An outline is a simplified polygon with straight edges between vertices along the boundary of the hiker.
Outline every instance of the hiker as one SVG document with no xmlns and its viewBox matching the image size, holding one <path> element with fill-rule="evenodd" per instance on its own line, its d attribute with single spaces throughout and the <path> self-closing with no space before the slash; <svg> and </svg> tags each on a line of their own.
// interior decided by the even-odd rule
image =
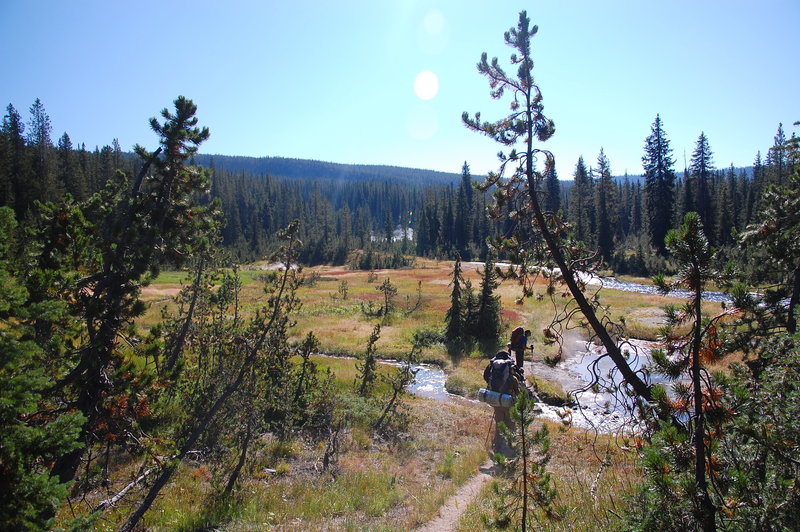
<svg viewBox="0 0 800 532">
<path fill-rule="evenodd" d="M 524 385 L 520 381 L 521 375 L 517 370 L 512 359 L 511 354 L 507 351 L 499 351 L 490 361 L 484 371 L 483 377 L 490 391 L 515 397 Z M 513 452 L 499 430 L 497 423 L 501 422 L 511 429 L 514 430 L 514 423 L 510 415 L 510 406 L 494 406 L 495 433 L 492 448 L 494 452 L 502 454 L 509 458 L 513 456 Z"/>
<path fill-rule="evenodd" d="M 520 326 L 512 330 L 510 342 L 506 346 L 515 353 L 516 365 L 518 369 L 522 370 L 524 361 L 525 350 L 529 348 L 533 351 L 533 345 L 528 346 L 529 340 L 532 332 L 528 329 L 524 329 Z"/>
</svg>

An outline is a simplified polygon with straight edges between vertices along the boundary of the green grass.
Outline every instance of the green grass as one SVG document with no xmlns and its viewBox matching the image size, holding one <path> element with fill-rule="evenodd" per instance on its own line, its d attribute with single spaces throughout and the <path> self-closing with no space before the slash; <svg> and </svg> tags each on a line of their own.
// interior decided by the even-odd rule
<svg viewBox="0 0 800 532">
<path fill-rule="evenodd" d="M 284 523 L 318 521 L 345 515 L 362 514 L 368 517 L 378 517 L 403 500 L 404 495 L 401 484 L 393 473 L 386 471 L 360 471 L 344 473 L 333 482 L 298 482 L 250 483 L 247 489 L 250 493 L 240 515 L 230 525 L 229 530 L 236 530 L 243 525 L 267 522 Z"/>
<path fill-rule="evenodd" d="M 558 382 L 539 377 L 532 375 L 526 375 L 526 379 L 531 383 L 531 387 L 536 390 L 539 397 L 544 403 L 561 406 L 571 401 L 567 393 Z"/>
<path fill-rule="evenodd" d="M 336 388 L 343 391 L 353 389 L 353 385 L 358 375 L 358 370 L 356 366 L 359 360 L 348 358 L 341 358 L 325 356 L 314 356 L 312 358 L 317 367 L 320 374 L 324 374 L 329 368 L 335 377 L 334 384 Z M 389 385 L 378 378 L 375 389 L 375 394 L 380 395 L 388 393 L 390 389 Z M 395 369 L 394 367 L 382 364 L 378 364 L 378 375 L 389 376 Z"/>
<path fill-rule="evenodd" d="M 487 359 L 469 358 L 463 358 L 452 368 L 448 375 L 445 385 L 448 392 L 470 398 L 476 397 L 478 390 L 486 386 L 483 376 L 483 372 L 487 363 Z"/>
<path fill-rule="evenodd" d="M 325 444 L 298 440 L 287 443 L 266 439 L 254 447 L 252 464 L 245 472 L 241 489 L 230 501 L 219 501 L 213 496 L 212 470 L 196 464 L 184 464 L 145 518 L 144 524 L 150 531 L 216 529 L 230 531 L 261 530 L 272 527 L 284 530 L 410 530 L 433 518 L 441 505 L 464 482 L 475 474 L 487 455 L 483 445 L 488 418 L 486 409 L 478 405 L 462 405 L 416 400 L 409 403 L 416 421 L 415 428 L 406 438 L 392 444 L 372 440 L 369 434 L 357 428 L 345 435 L 336 476 L 316 470 Z M 124 515 L 124 511 L 111 520 L 104 529 L 113 530 Z M 275 473 L 264 472 L 264 467 L 276 469 Z"/>
</svg>

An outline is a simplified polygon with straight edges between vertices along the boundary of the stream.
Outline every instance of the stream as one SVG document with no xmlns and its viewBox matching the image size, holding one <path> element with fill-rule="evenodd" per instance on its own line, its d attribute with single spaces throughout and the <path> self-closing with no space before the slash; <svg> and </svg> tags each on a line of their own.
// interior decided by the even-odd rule
<svg viewBox="0 0 800 532">
<path fill-rule="evenodd" d="M 604 288 L 637 293 L 655 295 L 662 295 L 655 286 L 623 281 L 613 277 L 605 277 L 585 274 L 587 275 L 581 275 L 581 279 L 586 285 L 601 286 Z M 702 293 L 702 299 L 706 301 L 717 302 L 730 302 L 731 298 L 722 292 L 710 291 L 706 291 Z M 666 297 L 689 299 L 693 297 L 692 293 L 686 290 L 678 289 L 674 289 L 669 292 Z"/>
<path fill-rule="evenodd" d="M 618 403 L 610 394 L 588 391 L 577 394 L 577 403 L 567 407 L 558 407 L 539 402 L 535 406 L 540 410 L 539 417 L 558 422 L 569 422 L 573 426 L 585 429 L 596 429 L 600 432 L 615 432 L 631 421 L 626 412 L 623 404 Z M 526 362 L 525 369 L 534 375 L 556 381 L 568 392 L 585 387 L 591 377 L 590 366 L 602 354 L 598 347 L 581 342 L 553 368 L 541 362 Z M 439 366 L 427 364 L 417 364 L 413 366 L 416 372 L 415 381 L 407 387 L 408 391 L 418 396 L 439 401 L 457 400 L 478 401 L 448 393 L 445 389 L 446 374 Z M 641 340 L 631 340 L 631 350 L 635 348 L 637 355 L 631 354 L 631 364 L 635 371 L 650 362 L 650 350 L 652 343 Z M 605 376 L 614 365 L 607 357 L 598 364 L 598 371 Z M 389 365 L 400 365 L 397 361 L 381 361 Z"/>
<path fill-rule="evenodd" d="M 595 429 L 601 432 L 616 432 L 626 426 L 634 428 L 628 415 L 626 405 L 611 395 L 598 391 L 587 390 L 576 395 L 577 403 L 567 407 L 557 407 L 543 403 L 536 403 L 541 410 L 540 417 L 559 422 L 568 422 L 577 428 Z M 582 341 L 577 341 L 574 349 L 567 349 L 564 358 L 553 368 L 541 362 L 526 362 L 525 370 L 543 378 L 558 382 L 568 393 L 584 388 L 592 379 L 592 366 L 603 354 L 602 348 Z M 407 389 L 415 395 L 440 401 L 457 399 L 470 400 L 450 394 L 445 389 L 446 374 L 439 366 L 419 363 L 413 367 L 417 371 L 415 380 Z M 612 289 L 645 294 L 659 294 L 654 286 L 622 281 L 612 277 L 587 276 L 582 280 L 587 284 Z M 631 339 L 623 350 L 628 353 L 630 366 L 635 372 L 651 363 L 651 350 L 655 343 L 643 340 Z M 596 371 L 605 378 L 615 366 L 609 357 L 605 357 L 596 365 Z M 715 302 L 728 302 L 731 298 L 720 292 L 707 291 L 703 293 L 703 300 Z M 675 289 L 667 296 L 686 299 L 691 296 L 690 292 Z M 653 373 L 650 377 L 652 383 L 665 382 L 665 377 Z M 619 375 L 614 379 L 619 385 Z M 394 365 L 398 362 L 388 362 Z"/>
</svg>

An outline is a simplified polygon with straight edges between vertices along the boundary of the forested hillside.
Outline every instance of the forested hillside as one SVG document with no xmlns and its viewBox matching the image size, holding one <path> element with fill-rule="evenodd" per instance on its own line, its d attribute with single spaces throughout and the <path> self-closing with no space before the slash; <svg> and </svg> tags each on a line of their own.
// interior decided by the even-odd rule
<svg viewBox="0 0 800 532">
<path fill-rule="evenodd" d="M 460 179 L 458 174 L 429 170 L 390 166 L 348 164 L 344 164 L 304 159 L 294 159 L 279 157 L 246 157 L 242 156 L 198 154 L 194 159 L 195 163 L 207 167 L 224 169 L 231 172 L 241 172 L 250 174 L 314 180 L 373 181 L 392 181 L 416 185 L 434 184 L 443 185 L 455 183 Z"/>
</svg>

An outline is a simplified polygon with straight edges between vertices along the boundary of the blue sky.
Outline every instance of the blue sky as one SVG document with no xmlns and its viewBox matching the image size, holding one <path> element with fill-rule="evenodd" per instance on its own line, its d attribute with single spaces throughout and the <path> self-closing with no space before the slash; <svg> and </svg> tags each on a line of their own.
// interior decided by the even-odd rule
<svg viewBox="0 0 800 532">
<path fill-rule="evenodd" d="M 117 139 L 126 151 L 137 142 L 152 149 L 156 141 L 146 122 L 181 94 L 196 101 L 200 122 L 211 129 L 211 138 L 200 150 L 206 153 L 306 158 L 345 163 L 384 164 L 458 172 L 466 160 L 476 176 L 494 168 L 499 145 L 464 128 L 460 113 L 480 111 L 485 119 L 502 117 L 508 105 L 490 100 L 487 82 L 474 69 L 483 51 L 506 62 L 511 51 L 503 43 L 503 32 L 514 24 L 523 8 L 540 30 L 533 42 L 536 79 L 543 91 L 545 114 L 556 122 L 556 135 L 542 147 L 554 152 L 560 179 L 571 179 L 578 155 L 593 165 L 602 146 L 615 174 L 640 173 L 643 145 L 656 114 L 660 113 L 680 171 L 701 132 L 707 134 L 717 167 L 750 165 L 759 149 L 764 155 L 781 121 L 789 134 L 800 117 L 797 32 L 800 4 L 797 0 L 735 1 L 436 1 L 432 0 L 144 1 L 139 2 L 4 0 L 0 1 L 0 105 L 13 104 L 27 121 L 29 106 L 39 96 L 52 120 L 54 142 L 66 130 L 74 143 L 84 142 L 90 149 Z M 415 77 L 426 70 L 435 73 L 439 89 L 431 99 L 421 99 L 414 90 Z"/>
</svg>

